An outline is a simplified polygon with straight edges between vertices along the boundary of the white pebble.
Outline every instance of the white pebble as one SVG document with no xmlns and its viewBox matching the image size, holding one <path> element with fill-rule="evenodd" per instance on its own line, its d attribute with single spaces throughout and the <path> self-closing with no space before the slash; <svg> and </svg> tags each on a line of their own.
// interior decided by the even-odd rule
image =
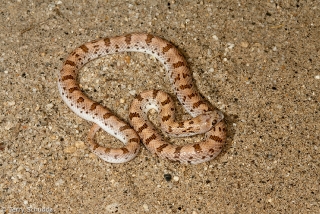
<svg viewBox="0 0 320 214">
<path fill-rule="evenodd" d="M 240 45 L 241 47 L 246 48 L 250 45 L 249 44 L 248 42 L 241 42 Z"/>
<path fill-rule="evenodd" d="M 15 101 L 9 101 L 8 104 L 10 106 L 14 106 L 15 105 Z"/>
<path fill-rule="evenodd" d="M 14 124 L 12 122 L 8 121 L 4 127 L 4 129 L 8 131 L 9 130 L 14 127 Z"/>
<path fill-rule="evenodd" d="M 173 179 L 173 180 L 177 182 L 178 180 L 179 182 L 179 177 L 178 176 L 174 176 Z"/>
<path fill-rule="evenodd" d="M 54 106 L 52 105 L 54 104 L 50 103 L 46 105 L 46 109 L 48 110 L 52 108 Z"/>
<path fill-rule="evenodd" d="M 136 90 L 131 90 L 130 89 L 129 94 L 134 96 L 135 94 L 136 96 Z"/>
<path fill-rule="evenodd" d="M 149 208 L 147 204 L 143 204 L 143 207 L 144 211 L 149 211 Z"/>
<path fill-rule="evenodd" d="M 64 153 L 70 154 L 76 152 L 76 147 L 72 146 L 68 146 L 70 147 L 66 147 L 63 151 L 64 151 Z"/>
<path fill-rule="evenodd" d="M 55 182 L 55 184 L 56 186 L 60 186 L 64 184 L 65 182 L 63 179 L 59 179 L 59 180 Z"/>
<path fill-rule="evenodd" d="M 227 44 L 227 48 L 230 50 L 234 48 L 235 45 L 232 43 L 228 42 Z"/>
<path fill-rule="evenodd" d="M 76 149 L 77 148 L 81 148 L 82 149 L 86 148 L 86 146 L 84 142 L 82 141 L 76 141 L 75 144 Z"/>
<path fill-rule="evenodd" d="M 118 212 L 119 206 L 119 204 L 117 203 L 113 203 L 106 206 L 107 211 L 111 212 L 112 213 Z"/>
</svg>

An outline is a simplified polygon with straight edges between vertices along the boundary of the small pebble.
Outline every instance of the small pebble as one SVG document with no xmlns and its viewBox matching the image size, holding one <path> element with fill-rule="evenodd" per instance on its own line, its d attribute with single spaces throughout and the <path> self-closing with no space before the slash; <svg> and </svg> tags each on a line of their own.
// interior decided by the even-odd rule
<svg viewBox="0 0 320 214">
<path fill-rule="evenodd" d="M 14 106 L 15 105 L 15 101 L 9 101 L 8 104 L 10 106 Z"/>
<path fill-rule="evenodd" d="M 70 147 L 66 147 L 63 151 L 68 154 L 76 152 L 76 147 L 72 146 L 68 146 Z"/>
<path fill-rule="evenodd" d="M 227 44 L 227 48 L 230 50 L 234 48 L 235 45 L 232 43 L 228 42 Z"/>
<path fill-rule="evenodd" d="M 149 211 L 149 208 L 147 204 L 143 204 L 143 207 L 144 211 Z"/>
<path fill-rule="evenodd" d="M 241 42 L 240 45 L 241 47 L 246 48 L 250 45 L 249 44 L 248 42 Z"/>
<path fill-rule="evenodd" d="M 136 90 L 130 90 L 129 93 L 131 95 L 136 95 Z"/>
<path fill-rule="evenodd" d="M 171 174 L 164 174 L 164 177 L 166 181 L 170 181 L 172 178 Z"/>
<path fill-rule="evenodd" d="M 46 109 L 48 110 L 52 108 L 54 106 L 52 105 L 54 104 L 50 103 L 46 105 Z"/>
<path fill-rule="evenodd" d="M 64 184 L 66 182 L 62 179 L 59 179 L 59 180 L 55 182 L 55 186 L 60 186 Z"/>
<path fill-rule="evenodd" d="M 117 213 L 119 210 L 119 204 L 117 203 L 113 203 L 106 206 L 107 211 L 113 213 Z"/>
<path fill-rule="evenodd" d="M 76 141 L 75 144 L 76 149 L 77 148 L 81 148 L 82 149 L 86 148 L 86 146 L 84 142 L 82 141 Z"/>
<path fill-rule="evenodd" d="M 213 35 L 212 38 L 216 41 L 218 41 L 219 40 L 217 36 L 215 35 Z"/>
</svg>

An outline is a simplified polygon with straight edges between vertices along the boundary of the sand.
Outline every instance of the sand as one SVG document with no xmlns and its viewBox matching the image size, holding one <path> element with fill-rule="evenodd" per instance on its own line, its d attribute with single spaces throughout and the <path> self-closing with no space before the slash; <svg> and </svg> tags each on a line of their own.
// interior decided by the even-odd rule
<svg viewBox="0 0 320 214">
<path fill-rule="evenodd" d="M 320 1 L 314 1 L 173 1 L 118 1 L 114 0 L 104 1 L 28 1 L 1 1 L 0 14 L 0 109 L 0 213 L 189 213 L 193 214 L 212 213 L 320 213 L 320 149 L 319 145 L 320 75 Z M 75 115 L 64 103 L 58 94 L 57 79 L 63 61 L 71 51 L 83 43 L 100 38 L 126 34 L 133 32 L 147 32 L 164 38 L 176 45 L 187 58 L 197 85 L 203 96 L 225 113 L 228 130 L 228 138 L 222 153 L 212 161 L 197 165 L 183 165 L 159 159 L 144 148 L 133 161 L 123 164 L 106 163 L 94 155 L 86 146 L 86 136 L 91 124 Z M 90 62 L 80 73 L 81 87 L 91 98 L 107 106 L 128 122 L 128 108 L 135 94 L 148 89 L 161 89 L 173 95 L 163 66 L 152 57 L 144 54 L 126 53 L 110 56 Z M 100 144 L 121 146 L 119 142 L 101 131 L 96 139 Z M 176 144 L 184 144 L 200 138 L 173 139 Z M 178 118 L 188 117 L 180 105 Z"/>
</svg>

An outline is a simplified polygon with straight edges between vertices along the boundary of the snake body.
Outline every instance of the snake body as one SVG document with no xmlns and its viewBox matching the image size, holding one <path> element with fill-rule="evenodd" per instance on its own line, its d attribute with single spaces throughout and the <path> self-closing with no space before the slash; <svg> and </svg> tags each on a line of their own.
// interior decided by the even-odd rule
<svg viewBox="0 0 320 214">
<path fill-rule="evenodd" d="M 172 44 L 165 40 L 150 34 L 139 33 L 97 40 L 82 45 L 73 51 L 66 59 L 61 70 L 58 82 L 58 86 L 61 97 L 71 110 L 84 119 L 94 123 L 88 135 L 91 150 L 105 161 L 113 163 L 121 163 L 126 162 L 134 158 L 138 153 L 140 146 L 139 139 L 141 139 L 147 149 L 152 153 L 160 157 L 179 162 L 196 164 L 211 160 L 219 154 L 226 140 L 226 126 L 221 112 L 210 105 L 207 101 L 202 98 L 193 81 L 192 75 L 183 56 Z M 77 73 L 86 63 L 97 58 L 110 54 L 120 53 L 121 52 L 141 52 L 150 54 L 157 58 L 165 67 L 175 95 L 184 108 L 193 118 L 189 120 L 180 122 L 175 121 L 174 113 L 175 111 L 173 102 L 169 95 L 161 91 L 155 90 L 146 91 L 136 96 L 131 105 L 129 112 L 129 118 L 131 126 L 114 115 L 109 109 L 90 99 L 81 91 L 77 78 Z M 190 136 L 205 133 L 205 138 L 202 142 L 180 146 L 173 145 L 166 142 L 154 126 L 149 120 L 147 114 L 150 109 L 155 109 L 159 114 L 159 119 L 163 132 L 171 136 Z M 124 143 L 126 145 L 121 148 L 107 148 L 101 146 L 93 140 L 95 133 L 101 128 Z"/>
</svg>

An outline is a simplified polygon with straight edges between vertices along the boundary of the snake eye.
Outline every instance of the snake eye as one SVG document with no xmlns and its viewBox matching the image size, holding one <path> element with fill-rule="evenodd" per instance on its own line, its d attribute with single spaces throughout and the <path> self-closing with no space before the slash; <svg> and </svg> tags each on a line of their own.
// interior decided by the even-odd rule
<svg viewBox="0 0 320 214">
<path fill-rule="evenodd" d="M 212 125 L 216 125 L 217 121 L 218 120 L 213 120 L 212 123 Z"/>
</svg>

